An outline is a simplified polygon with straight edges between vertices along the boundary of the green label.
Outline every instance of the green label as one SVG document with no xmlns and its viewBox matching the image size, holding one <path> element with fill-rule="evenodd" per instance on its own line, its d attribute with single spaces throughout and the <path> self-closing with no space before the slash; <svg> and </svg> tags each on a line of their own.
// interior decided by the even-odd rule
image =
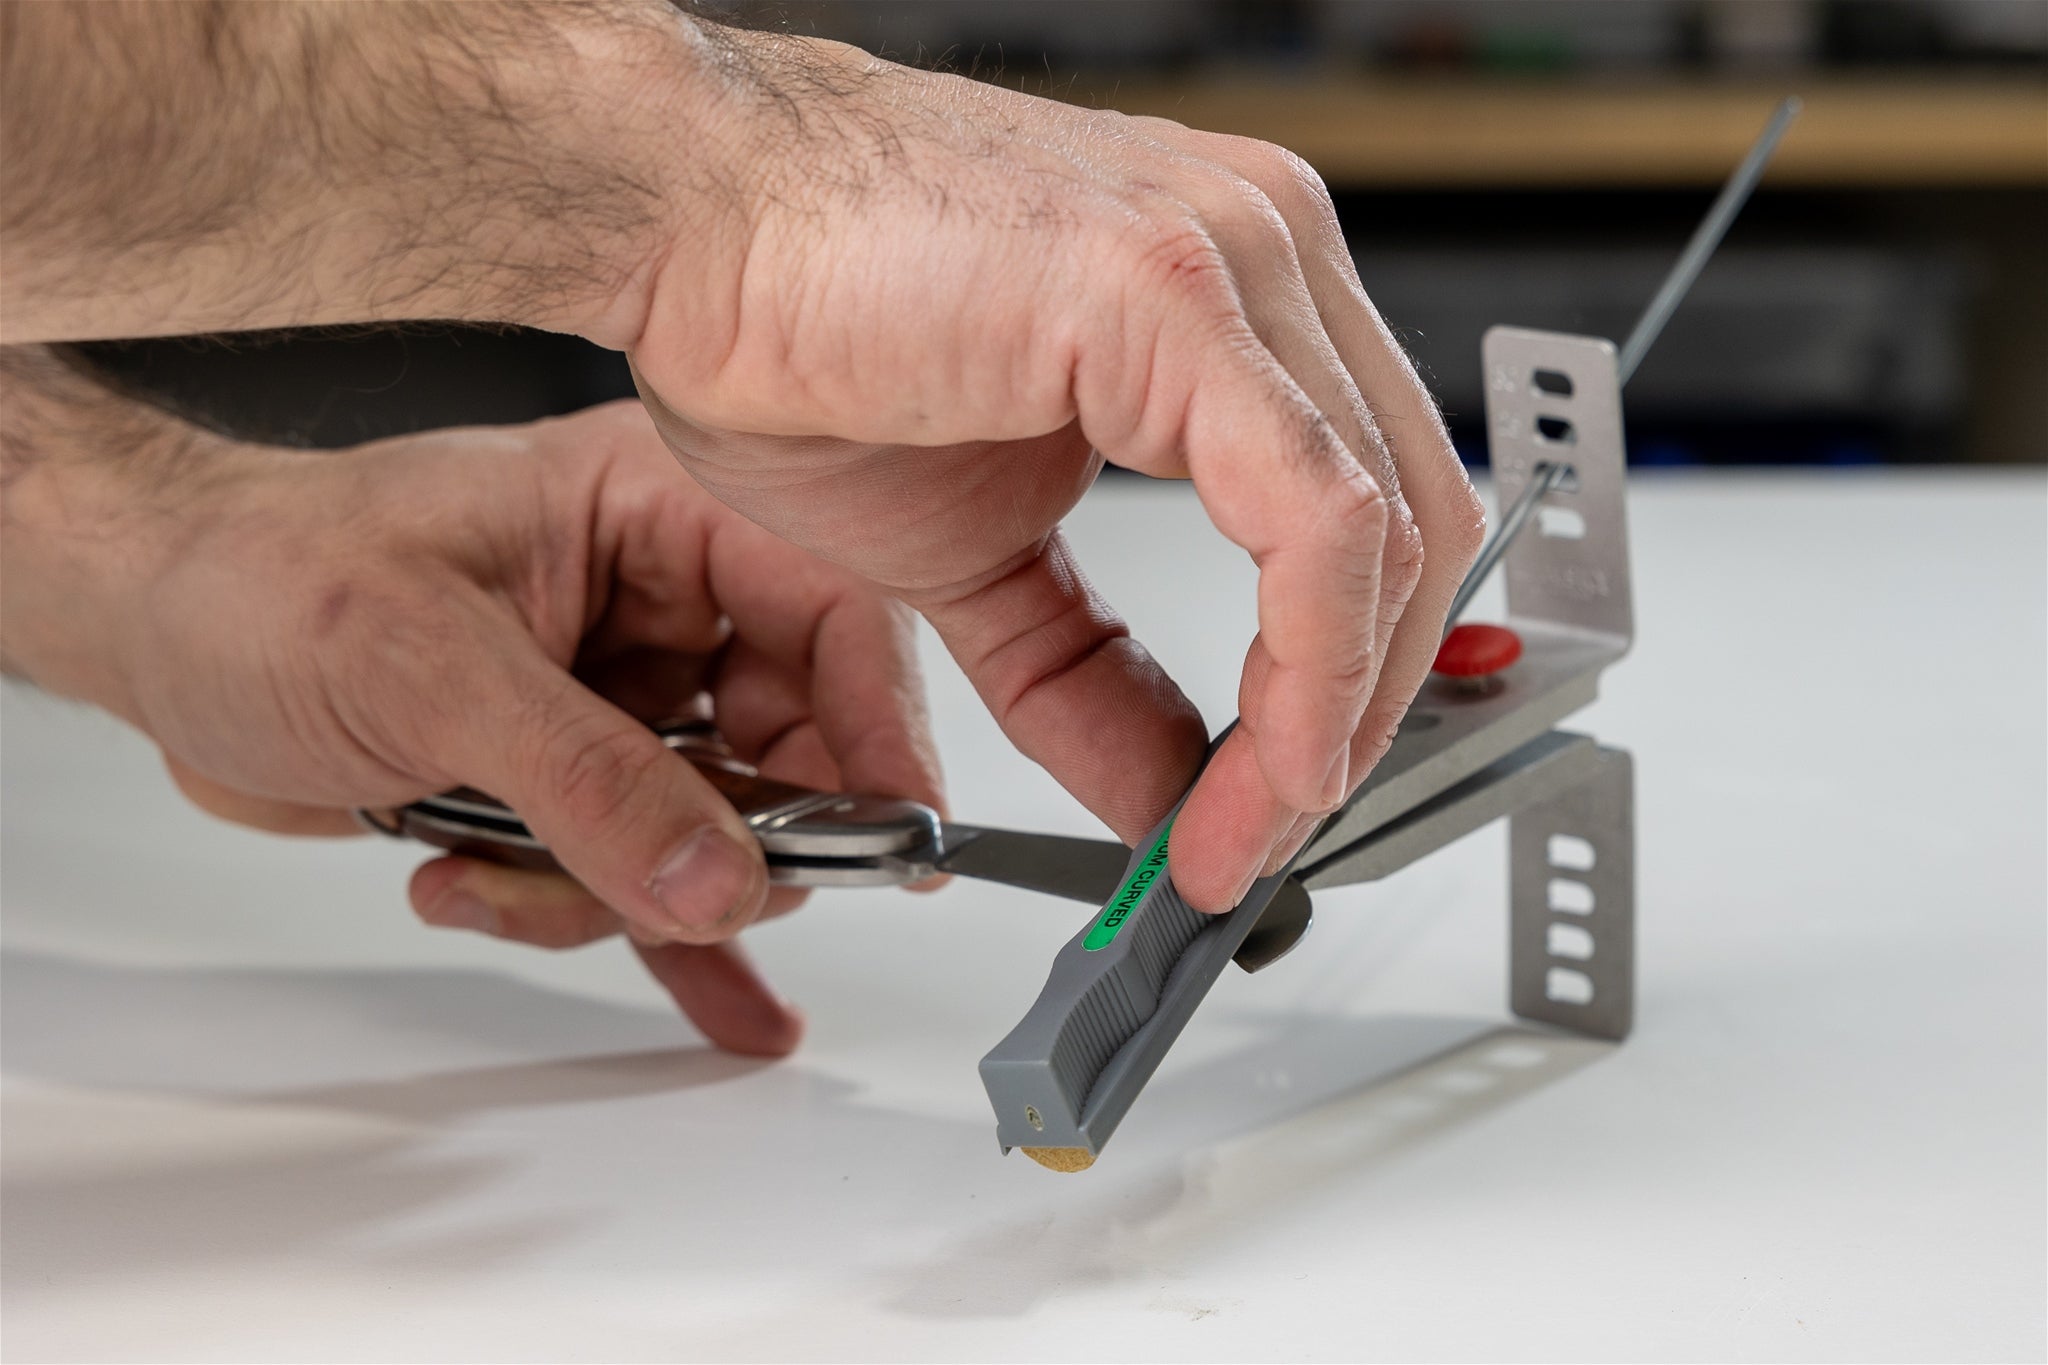
<svg viewBox="0 0 2048 1365">
<path fill-rule="evenodd" d="M 1084 950 L 1092 952 L 1105 947 L 1112 942 L 1153 883 L 1166 872 L 1168 861 L 1168 845 L 1171 829 L 1170 823 L 1147 854 L 1140 861 L 1084 938 Z"/>
</svg>

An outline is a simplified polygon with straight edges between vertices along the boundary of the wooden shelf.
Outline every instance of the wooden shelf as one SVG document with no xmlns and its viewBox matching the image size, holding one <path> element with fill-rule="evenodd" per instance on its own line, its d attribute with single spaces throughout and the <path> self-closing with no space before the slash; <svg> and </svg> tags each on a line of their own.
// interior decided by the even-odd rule
<svg viewBox="0 0 2048 1365">
<path fill-rule="evenodd" d="M 1333 184 L 1433 187 L 1705 186 L 1724 178 L 1784 93 L 1800 93 L 1806 106 L 1770 169 L 1771 183 L 1818 187 L 2007 186 L 2048 184 L 2048 84 L 2004 75 L 1979 79 L 1790 77 L 1770 84 L 1553 82 L 1313 76 L 1293 80 L 1232 74 L 1080 81 L 1061 93 L 1075 102 L 1171 118 L 1191 126 L 1251 136 L 1289 147 L 1304 156 Z"/>
</svg>

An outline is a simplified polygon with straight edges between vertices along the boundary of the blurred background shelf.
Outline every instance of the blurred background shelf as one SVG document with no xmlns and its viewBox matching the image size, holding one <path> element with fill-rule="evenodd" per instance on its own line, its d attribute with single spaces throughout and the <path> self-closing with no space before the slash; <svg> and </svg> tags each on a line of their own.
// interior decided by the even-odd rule
<svg viewBox="0 0 2048 1365">
<path fill-rule="evenodd" d="M 1254 137 L 1293 149 L 1332 183 L 1406 188 L 1704 186 L 1719 184 L 1782 96 L 1797 92 L 1806 104 L 1800 122 L 1770 170 L 1772 184 L 1804 187 L 2040 186 L 2048 183 L 2048 82 L 2017 78 L 1944 79 L 1910 75 L 1843 79 L 1790 72 L 1776 79 L 1733 83 L 1684 81 L 1531 81 L 1319 75 L 1304 79 L 1226 71 L 1077 79 L 1056 92 L 1076 103 L 1174 119 L 1193 127 Z"/>
</svg>

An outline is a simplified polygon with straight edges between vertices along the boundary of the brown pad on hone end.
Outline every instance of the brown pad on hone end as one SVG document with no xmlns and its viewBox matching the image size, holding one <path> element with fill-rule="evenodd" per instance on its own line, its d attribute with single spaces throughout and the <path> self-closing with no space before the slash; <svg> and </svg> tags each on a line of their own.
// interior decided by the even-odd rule
<svg viewBox="0 0 2048 1365">
<path fill-rule="evenodd" d="M 1021 1151 L 1032 1160 L 1050 1170 L 1063 1173 L 1075 1173 L 1086 1170 L 1093 1165 L 1096 1159 L 1094 1154 L 1081 1147 L 1020 1147 Z"/>
</svg>

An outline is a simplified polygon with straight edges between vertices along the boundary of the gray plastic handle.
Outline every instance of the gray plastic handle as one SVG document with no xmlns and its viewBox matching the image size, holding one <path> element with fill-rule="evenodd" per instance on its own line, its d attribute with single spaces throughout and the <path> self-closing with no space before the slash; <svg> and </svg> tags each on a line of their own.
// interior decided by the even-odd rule
<svg viewBox="0 0 2048 1365">
<path fill-rule="evenodd" d="M 1226 915 L 1208 916 L 1185 904 L 1168 874 L 1169 836 L 1179 805 L 1134 850 L 1120 888 L 1094 920 L 1060 950 L 1042 993 L 1018 1025 L 980 1062 L 980 1072 L 996 1116 L 1000 1146 L 1100 1151 L 1209 989 L 1287 878 L 1286 869 L 1255 883 L 1241 903 Z"/>
</svg>

